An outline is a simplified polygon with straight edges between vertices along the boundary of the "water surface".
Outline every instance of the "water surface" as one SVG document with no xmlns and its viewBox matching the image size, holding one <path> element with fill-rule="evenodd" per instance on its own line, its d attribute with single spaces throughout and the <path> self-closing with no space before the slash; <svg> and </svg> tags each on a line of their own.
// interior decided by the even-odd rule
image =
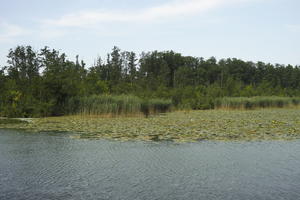
<svg viewBox="0 0 300 200">
<path fill-rule="evenodd" d="M 16 131 L 0 130 L 0 199 L 124 199 L 128 200 L 141 199 L 171 199 L 292 199 L 300 199 L 300 141 L 234 142 L 206 142 L 177 144 L 170 142 L 121 142 L 101 140 L 83 140 L 70 138 L 68 134 L 52 133 L 33 134 Z"/>
</svg>

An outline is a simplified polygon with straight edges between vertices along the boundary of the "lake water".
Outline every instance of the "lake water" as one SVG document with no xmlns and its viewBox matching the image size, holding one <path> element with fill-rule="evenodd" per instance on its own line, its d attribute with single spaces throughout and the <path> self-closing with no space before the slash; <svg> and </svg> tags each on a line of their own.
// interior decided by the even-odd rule
<svg viewBox="0 0 300 200">
<path fill-rule="evenodd" d="M 231 199 L 289 199 L 293 200 L 300 199 L 300 141 L 237 142 L 207 142 L 176 144 L 169 142 L 154 143 L 148 142 L 125 142 L 98 140 L 83 140 L 70 138 L 68 134 L 54 133 L 33 134 L 16 131 L 0 130 L 0 200 L 21 199 L 105 199 L 152 200 L 157 199 L 161 200 L 168 199 L 172 200 L 179 199 Z"/>
</svg>

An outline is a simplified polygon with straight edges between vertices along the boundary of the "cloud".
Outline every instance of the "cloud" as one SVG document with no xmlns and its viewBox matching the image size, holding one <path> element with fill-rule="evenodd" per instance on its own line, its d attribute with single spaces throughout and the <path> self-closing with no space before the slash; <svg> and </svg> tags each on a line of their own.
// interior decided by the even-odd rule
<svg viewBox="0 0 300 200">
<path fill-rule="evenodd" d="M 51 39 L 65 36 L 69 32 L 63 28 L 48 27 L 44 26 L 40 26 L 39 29 L 36 30 L 35 33 L 39 38 L 40 39 Z"/>
<path fill-rule="evenodd" d="M 248 0 L 173 0 L 155 7 L 145 8 L 141 10 L 122 11 L 106 10 L 97 10 L 80 12 L 71 14 L 65 15 L 57 19 L 52 19 L 44 20 L 43 23 L 50 25 L 65 27 L 83 27 L 105 22 L 149 22 L 166 20 L 173 19 L 177 17 L 181 17 L 203 13 L 211 9 L 230 3 L 237 2 L 246 1 Z"/>
<path fill-rule="evenodd" d="M 17 25 L 11 24 L 4 22 L 0 22 L 0 43 L 7 43 L 15 41 L 18 37 L 23 36 L 29 33 L 29 31 Z"/>
</svg>

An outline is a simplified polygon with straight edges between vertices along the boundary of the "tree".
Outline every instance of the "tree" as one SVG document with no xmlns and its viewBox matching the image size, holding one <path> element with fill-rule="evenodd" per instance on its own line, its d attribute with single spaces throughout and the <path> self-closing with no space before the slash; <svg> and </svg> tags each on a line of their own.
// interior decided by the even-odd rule
<svg viewBox="0 0 300 200">
<path fill-rule="evenodd" d="M 133 52 L 126 52 L 126 57 L 128 61 L 128 70 L 129 78 L 131 85 L 132 85 L 134 81 L 137 77 L 137 63 L 136 63 L 138 59 L 136 58 L 136 54 Z"/>
<path fill-rule="evenodd" d="M 81 65 L 78 63 L 74 63 L 66 59 L 66 55 L 64 53 L 60 54 L 60 52 L 55 50 L 50 50 L 47 46 L 41 50 L 42 61 L 44 69 L 43 76 L 43 100 L 48 103 L 52 104 L 53 108 L 52 115 L 60 115 L 64 114 L 65 105 L 68 99 L 73 96 L 80 95 L 84 95 L 84 90 L 83 85 L 86 74 L 86 70 L 84 68 L 85 64 L 81 61 Z"/>
<path fill-rule="evenodd" d="M 109 68 L 110 74 L 110 79 L 114 85 L 120 82 L 122 75 L 122 62 L 121 51 L 118 47 L 114 46 L 110 55 L 111 58 L 108 64 L 109 64 L 110 70 Z"/>
</svg>

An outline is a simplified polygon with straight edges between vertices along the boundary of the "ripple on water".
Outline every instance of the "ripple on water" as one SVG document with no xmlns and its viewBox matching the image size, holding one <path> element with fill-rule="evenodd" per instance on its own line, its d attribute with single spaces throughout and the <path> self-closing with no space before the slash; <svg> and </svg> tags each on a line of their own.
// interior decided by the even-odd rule
<svg viewBox="0 0 300 200">
<path fill-rule="evenodd" d="M 300 199 L 299 189 L 300 179 L 300 141 L 244 142 L 206 142 L 177 144 L 170 142 L 117 142 L 101 140 L 82 140 L 72 139 L 62 134 L 30 134 L 14 131 L 0 130 L 0 199 L 136 199 L 281 199 Z"/>
</svg>

